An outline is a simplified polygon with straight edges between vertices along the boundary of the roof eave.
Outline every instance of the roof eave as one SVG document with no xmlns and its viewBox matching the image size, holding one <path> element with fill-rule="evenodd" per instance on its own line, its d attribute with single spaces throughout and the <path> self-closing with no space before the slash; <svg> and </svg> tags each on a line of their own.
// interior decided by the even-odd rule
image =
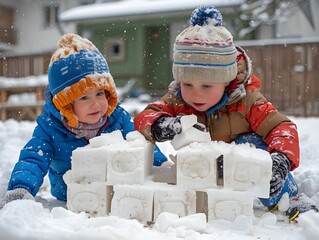
<svg viewBox="0 0 319 240">
<path fill-rule="evenodd" d="M 201 5 L 213 5 L 216 7 L 237 7 L 241 5 L 242 0 L 221 1 L 215 0 L 185 0 L 181 1 L 180 6 L 176 1 L 169 0 L 163 0 L 161 1 L 142 1 L 140 2 L 136 1 L 136 4 L 143 3 L 136 7 L 128 7 L 129 1 L 123 1 L 112 3 L 104 3 L 80 6 L 73 8 L 61 13 L 59 17 L 60 22 L 69 22 L 80 21 L 95 20 L 112 18 L 119 17 L 146 16 L 157 14 L 167 14 L 167 15 L 178 12 L 188 11 L 192 11 L 197 7 Z"/>
</svg>

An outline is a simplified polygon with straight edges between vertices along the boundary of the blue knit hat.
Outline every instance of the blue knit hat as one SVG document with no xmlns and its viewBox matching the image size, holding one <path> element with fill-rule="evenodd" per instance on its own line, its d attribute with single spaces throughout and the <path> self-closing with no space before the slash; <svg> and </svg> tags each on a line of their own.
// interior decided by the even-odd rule
<svg viewBox="0 0 319 240">
<path fill-rule="evenodd" d="M 112 77 L 109 71 L 108 65 L 104 57 L 92 42 L 75 34 L 67 34 L 62 36 L 58 44 L 57 50 L 54 53 L 51 58 L 48 71 L 49 89 L 53 96 L 53 103 L 55 106 L 68 121 L 69 126 L 76 127 L 78 124 L 78 120 L 75 114 L 71 103 L 83 95 L 95 89 L 104 89 L 109 92 L 108 99 L 109 107 L 105 115 L 109 116 L 117 106 L 118 98 L 115 85 Z"/>
<path fill-rule="evenodd" d="M 233 38 L 231 34 L 226 28 L 222 26 L 222 16 L 219 10 L 211 6 L 200 6 L 193 11 L 190 20 L 190 26 L 180 33 L 176 38 L 174 46 L 173 65 L 173 76 L 175 80 L 179 82 L 186 81 L 210 82 L 223 83 L 229 82 L 235 79 L 237 74 L 237 65 L 236 61 L 237 53 L 236 47 L 233 43 Z"/>
</svg>

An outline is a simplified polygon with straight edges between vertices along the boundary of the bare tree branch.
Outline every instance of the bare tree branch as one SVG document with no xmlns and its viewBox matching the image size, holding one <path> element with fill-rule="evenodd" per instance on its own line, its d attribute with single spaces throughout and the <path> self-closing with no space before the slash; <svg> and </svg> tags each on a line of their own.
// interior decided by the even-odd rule
<svg viewBox="0 0 319 240">
<path fill-rule="evenodd" d="M 283 22 L 288 20 L 292 16 L 299 10 L 301 9 L 304 14 L 311 25 L 314 26 L 310 9 L 310 0 L 246 0 L 245 4 L 243 4 L 241 8 L 242 12 L 239 18 L 243 21 L 248 21 L 248 27 L 241 29 L 239 34 L 241 37 L 253 31 L 257 28 L 262 24 L 266 24 L 270 25 L 274 24 L 278 22 Z"/>
</svg>

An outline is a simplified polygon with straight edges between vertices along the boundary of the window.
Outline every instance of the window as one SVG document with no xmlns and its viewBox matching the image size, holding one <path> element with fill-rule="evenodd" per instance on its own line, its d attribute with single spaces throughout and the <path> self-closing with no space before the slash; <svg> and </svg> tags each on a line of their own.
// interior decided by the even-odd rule
<svg viewBox="0 0 319 240">
<path fill-rule="evenodd" d="M 43 7 L 43 14 L 44 22 L 43 26 L 46 27 L 50 27 L 55 26 L 58 21 L 58 12 L 59 8 L 57 4 L 53 4 L 55 5 L 48 5 Z"/>
<path fill-rule="evenodd" d="M 0 20 L 1 18 L 0 25 L 0 43 L 16 44 L 16 37 L 14 23 L 14 9 L 1 6 L 0 7 Z"/>
<path fill-rule="evenodd" d="M 111 39 L 107 39 L 105 42 L 105 48 L 107 60 L 112 61 L 123 61 L 125 57 L 125 43 L 123 39 L 119 38 L 113 38 Z"/>
</svg>

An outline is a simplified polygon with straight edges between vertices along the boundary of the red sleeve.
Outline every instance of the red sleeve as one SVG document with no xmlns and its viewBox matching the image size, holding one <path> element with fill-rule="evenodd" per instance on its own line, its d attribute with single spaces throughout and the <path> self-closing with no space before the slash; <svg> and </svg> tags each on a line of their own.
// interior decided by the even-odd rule
<svg viewBox="0 0 319 240">
<path fill-rule="evenodd" d="M 293 163 L 291 169 L 292 170 L 293 170 L 299 166 L 300 158 L 299 138 L 296 125 L 292 122 L 285 122 L 281 124 L 280 124 L 269 133 L 265 140 L 266 144 L 268 144 L 269 148 L 269 152 L 276 151 L 284 153 L 292 162 Z"/>
<path fill-rule="evenodd" d="M 292 165 L 291 170 L 293 170 L 299 166 L 300 158 L 299 138 L 296 125 L 292 122 L 284 115 L 278 112 L 276 108 L 261 95 L 259 93 L 258 89 L 258 85 L 251 85 L 247 88 L 252 89 L 251 96 L 253 96 L 251 99 L 252 104 L 249 112 L 246 116 L 248 120 L 253 131 L 262 137 L 268 146 L 268 150 L 270 153 L 274 151 L 282 152 L 292 161 Z"/>
<path fill-rule="evenodd" d="M 151 126 L 159 117 L 164 116 L 175 116 L 174 111 L 174 109 L 164 102 L 164 101 L 160 100 L 153 103 L 151 103 L 140 113 L 134 117 L 134 126 L 136 130 L 143 130 L 151 127 Z"/>
</svg>

